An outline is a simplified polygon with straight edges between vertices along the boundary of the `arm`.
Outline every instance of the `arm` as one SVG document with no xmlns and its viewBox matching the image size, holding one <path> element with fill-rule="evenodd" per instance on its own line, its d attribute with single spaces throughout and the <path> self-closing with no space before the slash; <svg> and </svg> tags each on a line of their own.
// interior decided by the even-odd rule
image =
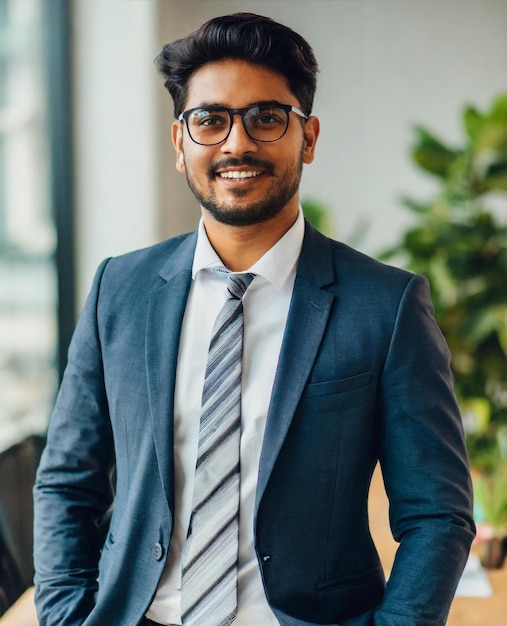
<svg viewBox="0 0 507 626">
<path fill-rule="evenodd" d="M 393 569 L 383 601 L 373 617 L 376 626 L 439 626 L 444 624 L 474 536 L 474 524 L 472 514 L 472 491 L 460 414 L 454 398 L 447 346 L 434 320 L 427 281 L 415 275 L 408 283 L 400 304 L 382 378 L 380 402 L 381 438 L 380 460 L 390 505 L 390 519 L 393 535 L 400 544 Z"/>
<path fill-rule="evenodd" d="M 103 539 L 101 523 L 112 500 L 112 491 L 109 478 L 114 461 L 114 450 L 104 381 L 100 341 L 97 328 L 96 315 L 102 275 L 107 262 L 103 263 L 97 274 L 89 297 L 76 329 L 69 351 L 69 359 L 48 432 L 48 441 L 40 464 L 34 489 L 34 552 L 36 593 L 35 598 L 41 626 L 76 626 L 82 623 L 93 607 L 97 586 L 98 562 Z"/>
</svg>

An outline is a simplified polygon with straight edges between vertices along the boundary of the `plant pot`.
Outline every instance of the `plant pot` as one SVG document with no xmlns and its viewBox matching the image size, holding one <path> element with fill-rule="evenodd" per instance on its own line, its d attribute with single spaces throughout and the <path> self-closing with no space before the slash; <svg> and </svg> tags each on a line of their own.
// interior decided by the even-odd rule
<svg viewBox="0 0 507 626">
<path fill-rule="evenodd" d="M 507 537 L 494 536 L 482 542 L 479 547 L 479 555 L 481 563 L 486 569 L 498 569 L 502 568 L 507 554 Z"/>
</svg>

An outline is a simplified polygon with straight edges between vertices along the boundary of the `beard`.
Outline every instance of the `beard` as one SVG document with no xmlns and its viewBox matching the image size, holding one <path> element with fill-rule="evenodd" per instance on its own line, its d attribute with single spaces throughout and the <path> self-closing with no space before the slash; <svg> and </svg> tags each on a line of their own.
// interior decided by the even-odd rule
<svg viewBox="0 0 507 626">
<path fill-rule="evenodd" d="M 187 182 L 190 189 L 200 204 L 217 221 L 228 226 L 249 226 L 265 222 L 277 216 L 295 195 L 298 191 L 303 169 L 303 147 L 298 159 L 291 168 L 280 176 L 274 178 L 264 198 L 251 203 L 247 203 L 240 207 L 232 200 L 225 202 L 218 202 L 215 192 L 211 185 L 207 190 L 200 189 L 186 167 Z M 273 165 L 269 162 L 248 156 L 241 158 L 231 157 L 209 167 L 207 174 L 210 184 L 216 179 L 216 170 L 226 167 L 232 167 L 249 166 L 253 169 L 262 169 L 265 175 L 274 176 L 275 172 Z M 241 199 L 247 197 L 249 190 L 233 189 L 231 193 L 241 204 Z"/>
</svg>

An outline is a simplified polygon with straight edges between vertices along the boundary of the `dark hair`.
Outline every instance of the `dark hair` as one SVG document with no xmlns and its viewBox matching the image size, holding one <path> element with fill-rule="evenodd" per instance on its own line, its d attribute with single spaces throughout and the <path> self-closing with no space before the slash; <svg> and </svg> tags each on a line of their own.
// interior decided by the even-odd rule
<svg viewBox="0 0 507 626">
<path fill-rule="evenodd" d="M 304 113 L 310 116 L 316 87 L 317 62 L 312 49 L 305 39 L 289 28 L 269 18 L 249 13 L 237 13 L 212 19 L 186 37 L 165 45 L 155 62 L 158 69 L 165 80 L 164 84 L 173 98 L 176 118 L 182 112 L 186 97 L 188 81 L 194 72 L 207 63 L 227 58 L 242 59 L 254 64 L 262 65 L 286 78 L 290 89 L 297 98 Z"/>
</svg>

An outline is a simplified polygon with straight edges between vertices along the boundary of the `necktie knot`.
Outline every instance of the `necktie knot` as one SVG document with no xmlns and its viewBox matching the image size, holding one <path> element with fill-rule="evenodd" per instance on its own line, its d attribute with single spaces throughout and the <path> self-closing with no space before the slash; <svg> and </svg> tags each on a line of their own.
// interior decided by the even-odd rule
<svg viewBox="0 0 507 626">
<path fill-rule="evenodd" d="M 254 274 L 249 273 L 245 273 L 239 274 L 230 273 L 227 277 L 227 290 L 230 297 L 236 299 L 242 299 L 247 289 L 254 278 Z"/>
</svg>

